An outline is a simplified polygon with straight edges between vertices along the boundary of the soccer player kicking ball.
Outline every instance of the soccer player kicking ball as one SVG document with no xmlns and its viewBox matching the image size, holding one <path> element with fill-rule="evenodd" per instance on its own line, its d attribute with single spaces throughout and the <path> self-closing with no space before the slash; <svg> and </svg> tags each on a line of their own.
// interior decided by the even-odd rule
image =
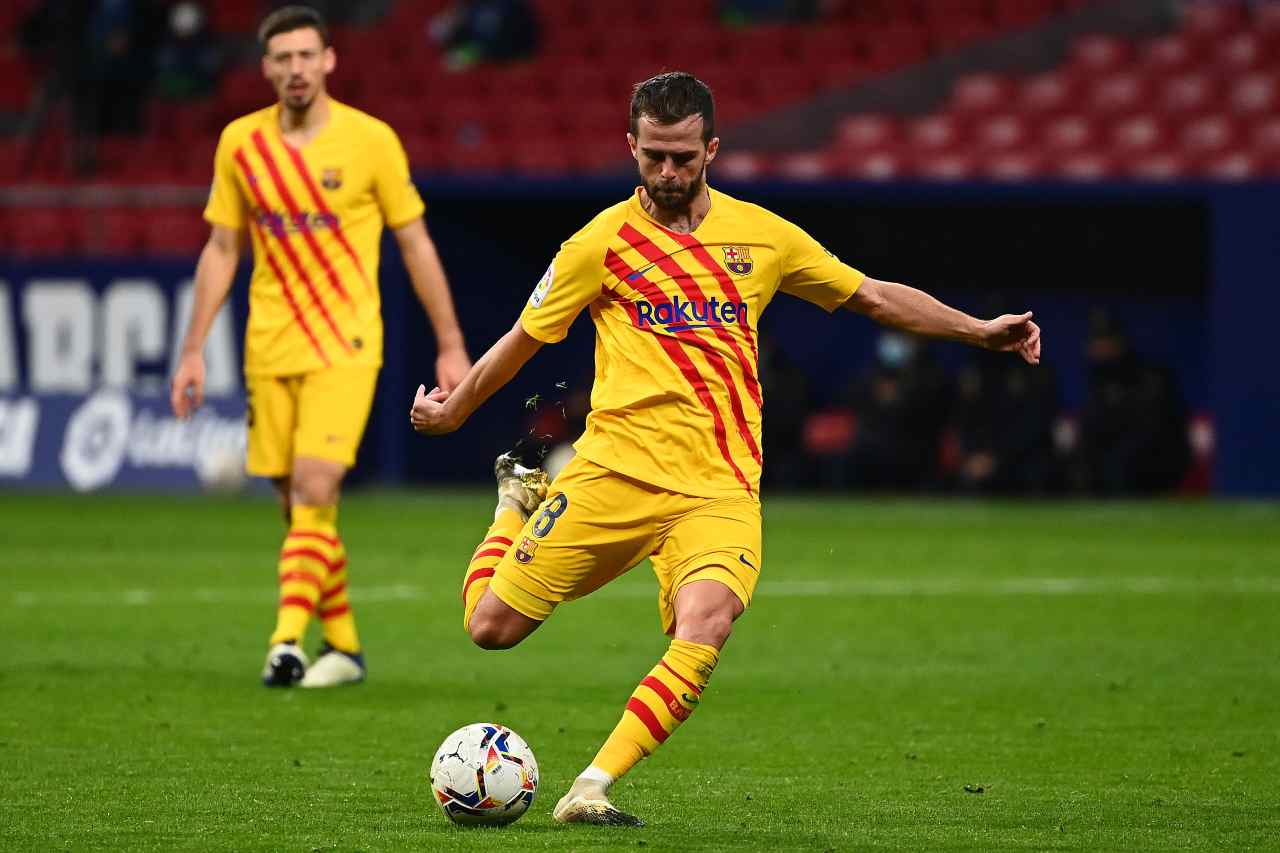
<svg viewBox="0 0 1280 853">
<path fill-rule="evenodd" d="M 246 230 L 252 240 L 255 262 L 250 288 L 244 365 L 248 398 L 248 472 L 273 479 L 289 526 L 278 561 L 279 606 L 262 679 L 267 686 L 327 687 L 364 680 L 365 665 L 347 592 L 347 555 L 336 525 L 340 482 L 353 462 L 369 414 L 383 351 L 378 270 L 380 237 L 385 224 L 393 230 L 416 291 L 433 324 L 439 350 L 436 379 L 442 389 L 453 388 L 470 366 L 444 273 L 422 219 L 424 205 L 410 179 L 405 152 L 391 127 L 326 95 L 325 77 L 334 70 L 335 57 L 324 21 L 313 9 L 291 5 L 271 13 L 260 26 L 264 75 L 277 92 L 279 103 L 231 122 L 222 133 L 215 156 L 212 191 L 204 215 L 213 230 L 196 268 L 194 308 L 170 394 L 174 412 L 185 419 L 202 401 L 205 372 L 202 350 L 211 325 L 232 284 Z M 299 646 L 313 613 L 323 622 L 324 646 L 311 667 Z"/>
<path fill-rule="evenodd" d="M 577 454 L 550 485 L 506 456 L 498 459 L 499 501 L 493 524 L 471 560 L 463 583 L 464 625 L 474 642 L 487 650 L 513 647 L 534 631 L 560 603 L 587 595 L 650 556 L 659 584 L 659 610 L 671 647 L 634 690 L 614 731 L 553 811 L 557 821 L 628 825 L 640 822 L 609 803 L 609 786 L 668 739 L 698 706 L 736 618 L 748 607 L 762 567 L 760 499 L 762 393 L 756 373 L 758 316 L 780 290 L 831 310 L 841 306 L 898 329 L 1016 353 L 1032 365 L 1039 362 L 1040 332 L 1028 313 L 978 321 L 908 286 L 871 279 L 839 261 L 798 227 L 763 209 L 708 188 L 705 171 L 717 154 L 712 93 L 692 75 L 668 72 L 637 85 L 631 102 L 629 142 L 642 184 L 630 198 L 607 209 L 563 244 L 514 326 L 480 359 L 454 390 L 419 388 L 410 413 L 415 430 L 429 435 L 455 431 L 545 343 L 561 341 L 578 312 L 588 307 L 596 329 L 596 374 L 586 431 L 576 444 Z"/>
</svg>

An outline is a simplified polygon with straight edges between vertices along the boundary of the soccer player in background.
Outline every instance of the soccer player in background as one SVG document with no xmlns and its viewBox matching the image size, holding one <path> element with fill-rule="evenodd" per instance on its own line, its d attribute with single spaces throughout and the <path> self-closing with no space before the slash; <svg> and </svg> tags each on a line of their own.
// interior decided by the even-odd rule
<svg viewBox="0 0 1280 853">
<path fill-rule="evenodd" d="M 347 591 L 347 555 L 336 525 L 340 483 L 354 460 L 371 407 L 383 348 L 378 271 L 380 239 L 384 225 L 392 228 L 416 292 L 433 325 L 438 348 L 436 375 L 441 388 L 452 388 L 471 367 L 445 275 L 423 220 L 424 204 L 411 181 L 406 154 L 390 126 L 326 95 L 325 79 L 336 67 L 325 21 L 311 8 L 289 5 L 270 14 L 259 28 L 263 71 L 280 102 L 231 122 L 223 131 L 215 155 L 213 185 L 204 216 L 213 229 L 196 267 L 194 308 L 171 389 L 171 403 L 178 417 L 187 417 L 202 401 L 205 372 L 202 350 L 211 325 L 232 284 L 247 230 L 254 252 L 244 364 L 248 402 L 247 471 L 273 480 L 289 526 L 278 559 L 279 605 L 262 679 L 267 686 L 324 687 L 362 681 L 366 669 Z M 300 645 L 313 614 L 322 621 L 324 644 L 310 667 Z"/>
<path fill-rule="evenodd" d="M 560 603 L 588 594 L 649 557 L 658 579 L 661 626 L 672 638 L 668 651 L 637 686 L 612 734 L 552 812 L 557 821 L 633 825 L 639 821 L 611 805 L 606 792 L 615 781 L 661 745 L 698 706 L 734 622 L 750 603 L 762 565 L 760 498 L 762 393 L 756 376 L 758 316 L 780 290 L 831 310 L 842 307 L 903 331 L 1016 353 L 1032 365 L 1039 362 L 1040 334 L 1030 312 L 979 321 L 909 286 L 873 279 L 839 261 L 798 227 L 765 210 L 708 188 L 705 172 L 717 153 L 712 92 L 692 75 L 668 72 L 637 85 L 631 101 L 629 143 L 642 183 L 628 199 L 607 209 L 562 245 L 516 322 L 454 389 L 420 387 L 409 414 L 415 430 L 431 435 L 455 431 L 480 404 L 508 381 L 543 344 L 561 341 L 581 309 L 589 309 L 596 331 L 596 373 L 586 430 L 575 446 L 577 453 L 549 486 L 509 456 L 498 459 L 499 502 L 495 518 L 463 577 L 464 625 L 475 643 L 490 650 L 513 647 L 535 630 Z"/>
</svg>

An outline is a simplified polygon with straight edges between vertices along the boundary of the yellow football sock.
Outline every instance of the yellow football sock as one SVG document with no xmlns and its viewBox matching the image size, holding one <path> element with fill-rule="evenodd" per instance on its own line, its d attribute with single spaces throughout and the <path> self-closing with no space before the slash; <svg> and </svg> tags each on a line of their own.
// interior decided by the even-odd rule
<svg viewBox="0 0 1280 853">
<path fill-rule="evenodd" d="M 462 590 L 462 598 L 464 606 L 464 631 L 468 628 L 472 614 L 484 592 L 488 588 L 497 565 L 509 550 L 524 524 L 524 520 L 514 509 L 500 508 L 493 523 L 473 555 L 467 569 Z"/>
<path fill-rule="evenodd" d="M 640 760 L 655 751 L 695 709 L 718 661 L 718 651 L 712 646 L 675 639 L 662 659 L 640 683 L 629 699 L 621 719 L 592 762 L 592 767 L 616 781 Z"/>
<path fill-rule="evenodd" d="M 336 539 L 338 559 L 334 569 L 330 571 L 325 582 L 319 604 L 318 614 L 322 622 L 324 638 L 327 644 L 338 650 L 352 654 L 358 654 L 361 648 L 355 621 L 347 590 L 347 557 L 344 545 L 339 535 Z"/>
<path fill-rule="evenodd" d="M 269 644 L 302 640 L 309 620 L 326 587 L 330 575 L 344 568 L 345 562 L 342 545 L 336 534 L 337 506 L 294 506 L 291 511 L 291 524 L 281 549 L 278 567 L 280 595 L 276 627 Z"/>
</svg>

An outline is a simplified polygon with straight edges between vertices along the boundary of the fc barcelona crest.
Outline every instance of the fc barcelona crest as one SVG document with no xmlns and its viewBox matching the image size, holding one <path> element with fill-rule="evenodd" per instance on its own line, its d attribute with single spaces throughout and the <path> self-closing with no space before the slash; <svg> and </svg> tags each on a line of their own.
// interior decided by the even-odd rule
<svg viewBox="0 0 1280 853">
<path fill-rule="evenodd" d="M 537 542 L 533 541 L 526 537 L 522 539 L 514 554 L 515 559 L 522 564 L 527 564 L 531 562 L 538 546 Z"/>
<path fill-rule="evenodd" d="M 342 171 L 338 168 L 332 168 L 328 169 L 324 169 L 321 174 L 321 185 L 326 189 L 331 191 L 339 189 L 342 184 Z"/>
<path fill-rule="evenodd" d="M 753 266 L 749 248 L 745 246 L 724 246 L 723 250 L 727 269 L 732 273 L 739 276 L 745 276 L 751 273 Z"/>
</svg>

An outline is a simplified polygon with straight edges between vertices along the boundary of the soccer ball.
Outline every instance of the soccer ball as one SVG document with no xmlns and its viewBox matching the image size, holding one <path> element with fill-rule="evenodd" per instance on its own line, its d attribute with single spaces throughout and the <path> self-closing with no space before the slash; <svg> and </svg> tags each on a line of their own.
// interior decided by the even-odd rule
<svg viewBox="0 0 1280 853">
<path fill-rule="evenodd" d="M 466 825 L 504 825 L 514 821 L 527 811 L 537 793 L 538 769 L 533 753 L 525 741 L 508 727 L 492 723 L 477 723 L 462 727 L 446 738 L 435 755 L 430 768 L 430 780 L 435 797 L 446 816 L 455 823 Z"/>
</svg>

